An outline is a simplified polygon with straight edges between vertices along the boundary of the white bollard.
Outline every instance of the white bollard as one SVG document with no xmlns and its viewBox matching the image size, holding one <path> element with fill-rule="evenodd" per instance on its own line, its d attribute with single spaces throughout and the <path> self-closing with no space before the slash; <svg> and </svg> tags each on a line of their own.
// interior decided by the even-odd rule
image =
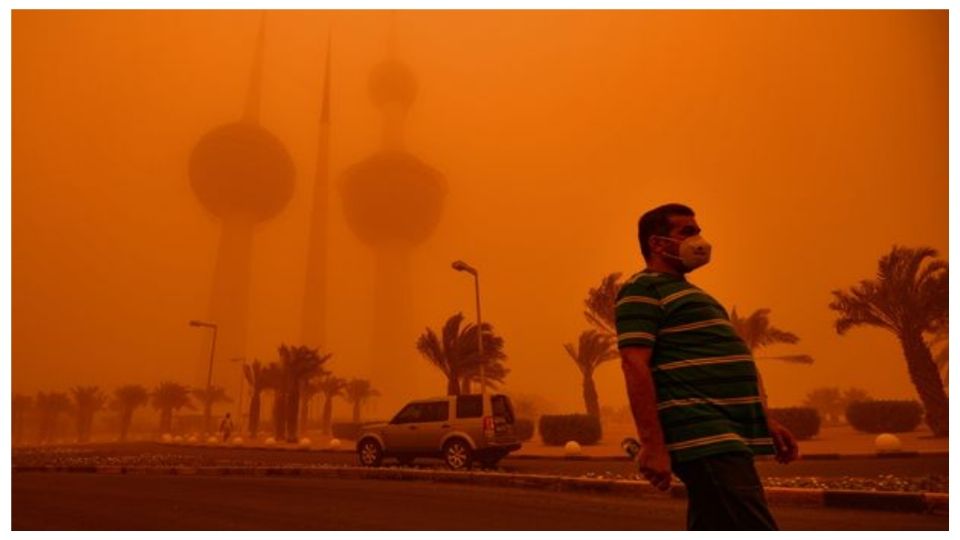
<svg viewBox="0 0 960 540">
<path fill-rule="evenodd" d="M 875 446 L 878 453 L 885 453 L 902 451 L 902 443 L 900 438 L 895 435 L 888 433 L 884 433 L 877 436 L 875 440 Z"/>
<path fill-rule="evenodd" d="M 341 444 L 340 440 L 336 438 L 330 440 L 328 444 L 328 448 L 332 449 L 336 449 L 340 448 Z"/>
<path fill-rule="evenodd" d="M 183 441 L 183 437 L 179 435 L 177 435 L 173 437 L 173 442 L 181 442 Z"/>
<path fill-rule="evenodd" d="M 241 445 L 244 441 L 244 440 L 241 436 L 237 436 L 232 439 L 232 443 L 235 445 Z"/>
<path fill-rule="evenodd" d="M 196 443 L 198 442 L 198 438 L 194 435 L 191 435 L 187 440 L 188 443 Z"/>
<path fill-rule="evenodd" d="M 172 442 L 173 439 L 172 435 L 168 433 L 164 433 L 163 435 L 162 433 L 161 439 L 162 441 L 167 443 Z"/>
<path fill-rule="evenodd" d="M 207 441 L 208 443 L 215 444 L 218 442 L 218 438 L 214 436 L 212 436 L 207 439 Z"/>
<path fill-rule="evenodd" d="M 569 457 L 572 456 L 577 456 L 581 455 L 582 451 L 581 445 L 575 441 L 568 441 L 564 446 L 564 455 Z"/>
<path fill-rule="evenodd" d="M 275 437 L 269 437 L 263 442 L 267 445 L 274 445 L 276 442 L 277 441 L 273 438 Z"/>
<path fill-rule="evenodd" d="M 304 437 L 299 440 L 299 445 L 304 446 L 310 446 L 312 441 L 308 438 Z"/>
</svg>

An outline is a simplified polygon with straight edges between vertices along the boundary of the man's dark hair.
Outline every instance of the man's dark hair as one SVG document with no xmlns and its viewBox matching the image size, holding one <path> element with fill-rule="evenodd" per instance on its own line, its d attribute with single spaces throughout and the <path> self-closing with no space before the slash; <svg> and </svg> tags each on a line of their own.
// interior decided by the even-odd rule
<svg viewBox="0 0 960 540">
<path fill-rule="evenodd" d="M 675 203 L 671 203 L 657 207 L 643 214 L 638 223 L 638 238 L 642 254 L 645 260 L 649 260 L 651 254 L 649 244 L 650 237 L 654 235 L 663 236 L 669 235 L 670 231 L 670 222 L 669 218 L 672 216 L 693 216 L 695 215 L 692 209 L 684 205 Z"/>
</svg>

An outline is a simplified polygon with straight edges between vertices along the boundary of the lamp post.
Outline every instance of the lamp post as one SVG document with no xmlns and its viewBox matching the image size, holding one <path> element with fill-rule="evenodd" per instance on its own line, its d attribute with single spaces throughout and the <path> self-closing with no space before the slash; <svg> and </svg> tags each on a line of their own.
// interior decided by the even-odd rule
<svg viewBox="0 0 960 540">
<path fill-rule="evenodd" d="M 481 389 L 481 394 L 485 396 L 486 392 L 485 362 L 483 358 L 482 325 L 478 271 L 463 261 L 458 260 L 452 263 L 452 268 L 458 271 L 464 271 L 471 274 L 475 279 L 476 306 L 477 312 L 477 330 L 478 352 L 478 358 L 480 365 Z"/>
<path fill-rule="evenodd" d="M 213 331 L 213 337 L 210 354 L 208 372 L 206 391 L 205 410 L 205 425 L 206 433 L 209 434 L 211 429 L 211 401 L 210 403 L 211 394 L 212 376 L 213 364 L 218 328 L 216 324 L 202 321 L 193 320 L 189 321 L 189 326 L 198 327 L 211 328 Z"/>
<path fill-rule="evenodd" d="M 236 357 L 229 361 L 239 363 L 240 367 L 240 376 L 237 405 L 237 421 L 242 424 L 243 406 L 243 395 L 245 386 L 244 381 L 245 377 L 244 368 L 246 365 L 246 359 L 242 357 Z"/>
</svg>

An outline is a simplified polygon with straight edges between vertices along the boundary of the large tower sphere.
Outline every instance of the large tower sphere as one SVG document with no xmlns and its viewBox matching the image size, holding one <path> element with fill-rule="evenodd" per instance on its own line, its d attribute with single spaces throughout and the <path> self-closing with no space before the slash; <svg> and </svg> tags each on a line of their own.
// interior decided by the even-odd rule
<svg viewBox="0 0 960 540">
<path fill-rule="evenodd" d="M 410 154 L 403 152 L 379 152 L 345 171 L 341 187 L 345 215 L 350 226 L 363 242 L 375 247 L 414 247 L 428 238 L 440 219 L 446 184 L 442 174 Z"/>
<path fill-rule="evenodd" d="M 418 91 L 418 86 L 416 78 L 411 70 L 403 63 L 394 59 L 388 59 L 376 65 L 370 76 L 369 83 L 369 90 L 371 98 L 377 106 L 382 107 L 390 103 L 396 103 L 408 109 L 415 99 Z"/>
<path fill-rule="evenodd" d="M 255 222 L 266 220 L 280 212 L 292 196 L 294 184 L 294 168 L 292 159 L 281 142 L 274 136 L 258 125 L 250 122 L 237 122 L 224 125 L 211 131 L 202 137 L 190 156 L 189 169 L 192 188 L 203 205 L 220 218 L 239 218 Z"/>
</svg>

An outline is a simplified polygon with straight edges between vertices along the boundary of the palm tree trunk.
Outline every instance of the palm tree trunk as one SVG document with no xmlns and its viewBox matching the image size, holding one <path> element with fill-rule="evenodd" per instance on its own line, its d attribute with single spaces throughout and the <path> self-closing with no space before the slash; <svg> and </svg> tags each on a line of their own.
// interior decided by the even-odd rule
<svg viewBox="0 0 960 540">
<path fill-rule="evenodd" d="M 161 411 L 160 426 L 160 430 L 161 434 L 170 433 L 172 421 L 172 409 L 164 409 Z"/>
<path fill-rule="evenodd" d="M 295 382 L 289 386 L 291 389 L 287 397 L 287 409 L 286 428 L 287 434 L 286 438 L 288 442 L 298 442 L 298 415 L 300 403 L 300 382 Z"/>
<path fill-rule="evenodd" d="M 285 395 L 279 390 L 274 390 L 274 397 L 273 411 L 274 433 L 277 442 L 283 440 L 285 432 L 285 423 L 286 417 L 284 409 L 285 401 Z"/>
<path fill-rule="evenodd" d="M 353 404 L 353 422 L 356 423 L 360 422 L 360 418 L 361 406 L 362 400 L 357 399 Z"/>
<path fill-rule="evenodd" d="M 329 435 L 331 430 L 332 410 L 332 404 L 333 396 L 328 394 L 327 394 L 325 398 L 322 415 L 322 431 L 324 435 Z"/>
<path fill-rule="evenodd" d="M 447 380 L 447 395 L 451 396 L 460 395 L 460 389 L 456 375 L 450 375 Z"/>
<path fill-rule="evenodd" d="M 300 433 L 305 433 L 307 429 L 308 415 L 309 410 L 308 406 L 312 398 L 312 396 L 306 393 L 301 389 L 299 420 L 299 429 Z"/>
<path fill-rule="evenodd" d="M 599 418 L 600 416 L 598 396 L 594 382 L 592 378 L 592 373 L 585 373 L 583 377 L 583 383 L 582 387 L 583 393 L 583 397 L 587 414 Z"/>
<path fill-rule="evenodd" d="M 471 392 L 471 387 L 470 380 L 469 376 L 464 376 L 461 380 L 461 386 L 460 395 L 469 395 Z"/>
<path fill-rule="evenodd" d="M 929 348 L 923 340 L 919 332 L 913 335 L 901 336 L 901 343 L 908 367 L 908 372 L 926 411 L 925 421 L 936 437 L 948 437 L 949 427 L 949 404 L 940 375 Z"/>
<path fill-rule="evenodd" d="M 252 394 L 250 403 L 248 425 L 249 436 L 252 438 L 256 438 L 259 426 L 261 405 L 260 396 L 260 390 L 255 389 Z"/>
<path fill-rule="evenodd" d="M 124 443 L 127 439 L 129 428 L 132 422 L 133 409 L 124 409 L 121 414 L 120 425 L 120 441 Z"/>
</svg>

